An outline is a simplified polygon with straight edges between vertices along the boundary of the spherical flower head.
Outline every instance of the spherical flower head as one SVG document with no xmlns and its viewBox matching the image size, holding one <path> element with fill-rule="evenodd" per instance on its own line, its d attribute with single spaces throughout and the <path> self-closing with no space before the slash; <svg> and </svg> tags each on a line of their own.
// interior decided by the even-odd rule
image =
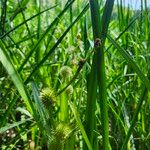
<svg viewBox="0 0 150 150">
<path fill-rule="evenodd" d="M 68 66 L 63 66 L 60 70 L 60 74 L 63 79 L 66 79 L 72 76 L 72 69 Z"/>
<path fill-rule="evenodd" d="M 67 139 L 70 134 L 72 130 L 71 126 L 65 123 L 59 123 L 56 128 L 55 134 L 56 138 L 63 140 Z"/>
<path fill-rule="evenodd" d="M 80 40 L 81 40 L 81 34 L 79 32 L 77 35 L 77 39 Z"/>
<path fill-rule="evenodd" d="M 73 94 L 73 89 L 72 85 L 69 85 L 66 90 L 66 94 L 69 95 L 69 96 Z"/>
<path fill-rule="evenodd" d="M 69 124 L 61 122 L 62 123 L 58 123 L 54 131 L 53 132 L 52 136 L 50 140 L 50 148 L 55 150 L 58 149 L 60 150 L 63 149 L 64 145 L 66 141 L 69 137 L 72 132 L 73 128 Z"/>
<path fill-rule="evenodd" d="M 47 107 L 56 105 L 55 104 L 55 95 L 53 90 L 49 88 L 46 88 L 42 89 L 40 97 L 41 97 L 41 99 L 45 105 Z"/>
</svg>

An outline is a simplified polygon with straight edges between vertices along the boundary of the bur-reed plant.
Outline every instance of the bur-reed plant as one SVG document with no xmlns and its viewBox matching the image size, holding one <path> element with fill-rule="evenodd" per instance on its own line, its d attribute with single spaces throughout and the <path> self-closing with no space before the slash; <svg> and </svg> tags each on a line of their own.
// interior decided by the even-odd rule
<svg viewBox="0 0 150 150">
<path fill-rule="evenodd" d="M 114 1 L 106 0 L 89 0 L 57 0 L 53 1 L 45 0 L 20 0 L 2 0 L 0 3 L 0 144 L 0 149 L 54 149 L 63 150 L 83 149 L 87 150 L 112 149 L 149 149 L 150 142 L 150 128 L 149 124 L 150 120 L 149 106 L 150 102 L 149 87 L 149 77 L 148 73 L 149 67 L 149 34 L 150 19 L 148 1 L 141 0 L 141 7 L 137 10 L 133 10 L 129 5 L 124 7 L 125 4 L 123 0 L 116 1 L 113 7 Z M 60 73 L 66 66 L 71 69 L 66 73 Z M 67 79 L 63 79 L 62 75 L 67 76 L 71 71 L 71 75 Z"/>
</svg>

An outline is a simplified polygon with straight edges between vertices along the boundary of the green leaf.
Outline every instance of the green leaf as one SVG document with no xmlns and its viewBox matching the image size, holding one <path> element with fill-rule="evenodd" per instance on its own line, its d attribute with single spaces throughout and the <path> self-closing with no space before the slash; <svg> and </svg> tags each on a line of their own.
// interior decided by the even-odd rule
<svg viewBox="0 0 150 150">
<path fill-rule="evenodd" d="M 27 121 L 31 121 L 31 118 L 30 118 L 28 119 L 27 119 L 13 123 L 14 124 L 9 124 L 1 128 L 0 129 L 0 134 L 4 133 L 6 131 L 19 125 L 27 122 Z"/>
<path fill-rule="evenodd" d="M 7 71 L 13 82 L 21 96 L 30 112 L 32 112 L 31 103 L 26 91 L 21 78 L 14 66 L 11 60 L 11 59 L 7 53 L 7 51 L 5 47 L 5 46 L 1 40 L 0 41 L 0 60 Z"/>
</svg>

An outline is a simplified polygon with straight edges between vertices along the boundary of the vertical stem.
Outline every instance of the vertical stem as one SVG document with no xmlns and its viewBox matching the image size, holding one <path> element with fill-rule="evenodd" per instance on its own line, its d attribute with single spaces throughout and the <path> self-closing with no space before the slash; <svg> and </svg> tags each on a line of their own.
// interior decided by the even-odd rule
<svg viewBox="0 0 150 150">
<path fill-rule="evenodd" d="M 69 116 L 68 111 L 68 101 L 65 91 L 63 94 L 62 92 L 60 103 L 60 121 L 65 122 L 69 121 L 68 120 L 68 114 Z"/>
<path fill-rule="evenodd" d="M 1 5 L 1 10 L 0 23 L 0 35 L 3 35 L 5 31 L 5 24 L 6 18 L 7 4 L 7 0 L 2 0 L 1 4 L 2 6 Z"/>
<path fill-rule="evenodd" d="M 96 55 L 95 57 L 94 55 L 93 60 L 91 71 L 88 77 L 87 94 L 87 105 L 86 110 L 85 123 L 86 123 L 85 127 L 87 134 L 88 137 L 93 148 L 94 144 L 94 128 L 96 123 L 95 120 L 96 122 L 95 113 L 96 102 L 97 90 L 97 80 L 96 67 L 97 69 L 96 64 Z M 85 147 L 84 149 L 86 150 L 87 149 L 86 145 L 84 145 Z"/>
<path fill-rule="evenodd" d="M 105 68 L 104 55 L 104 51 L 102 45 L 100 44 L 102 44 L 100 40 L 101 36 L 100 25 L 100 17 L 99 12 L 98 1 L 96 1 L 90 0 L 92 22 L 93 30 L 94 41 L 95 45 L 96 55 L 96 62 L 97 66 L 96 70 L 97 76 L 97 82 L 99 89 L 99 102 L 101 110 L 102 129 L 103 145 L 104 149 L 108 150 L 109 148 L 109 134 L 108 127 L 109 129 L 108 122 L 108 111 L 107 107 L 106 90 L 106 85 Z"/>
<path fill-rule="evenodd" d="M 71 5 L 69 10 L 70 12 L 70 25 L 72 23 L 73 17 L 72 11 L 72 7 Z M 73 28 L 71 28 L 71 44 L 73 44 Z M 70 1 L 72 0 L 68 0 Z"/>
<path fill-rule="evenodd" d="M 87 134 L 88 137 L 93 148 L 95 144 L 96 141 L 97 144 L 97 140 L 95 141 L 93 140 L 98 138 L 93 137 L 95 136 L 93 131 L 95 130 L 96 124 L 96 120 L 95 113 L 96 105 L 97 89 L 97 59 L 96 52 L 93 57 L 92 65 L 90 74 L 88 75 L 87 80 L 87 105 L 86 109 L 85 124 L 86 122 L 85 127 Z M 94 3 L 94 1 L 90 1 L 91 16 L 95 12 L 92 12 L 96 9 L 91 7 L 94 5 L 95 8 L 96 5 Z M 93 25 L 94 25 L 94 21 L 92 16 L 92 19 L 93 33 L 95 34 L 95 30 L 94 32 L 95 27 Z M 86 145 L 84 145 L 84 149 L 87 149 Z M 99 32 L 100 34 L 100 29 Z M 95 39 L 95 35 L 94 36 Z M 97 20 L 97 17 L 96 18 Z"/>
<path fill-rule="evenodd" d="M 97 75 L 97 79 L 95 79 L 97 83 L 96 88 L 98 84 L 99 99 L 98 104 L 99 102 L 101 110 L 102 130 L 103 144 L 103 148 L 106 150 L 110 149 L 109 138 L 109 129 L 108 110 L 107 105 L 106 86 L 106 81 L 105 68 L 104 53 L 104 49 L 105 41 L 107 33 L 108 27 L 110 20 L 111 15 L 114 2 L 114 0 L 107 0 L 105 5 L 103 14 L 101 23 L 100 21 L 100 17 L 98 0 L 90 0 L 90 5 L 92 24 L 94 40 L 94 47 L 96 52 L 95 54 L 93 63 L 95 63 L 94 66 L 94 71 Z M 91 130 L 93 131 L 94 128 L 93 125 Z M 97 87 L 96 90 L 97 92 Z M 93 66 L 92 67 L 93 69 Z"/>
</svg>

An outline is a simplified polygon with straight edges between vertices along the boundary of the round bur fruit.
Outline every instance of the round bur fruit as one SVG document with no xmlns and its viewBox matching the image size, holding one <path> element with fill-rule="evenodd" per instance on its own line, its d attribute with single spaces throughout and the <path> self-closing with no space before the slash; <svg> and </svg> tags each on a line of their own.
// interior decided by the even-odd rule
<svg viewBox="0 0 150 150">
<path fill-rule="evenodd" d="M 61 77 L 65 79 L 71 77 L 72 76 L 72 72 L 71 68 L 67 66 L 63 66 L 60 70 L 60 73 Z"/>
</svg>

